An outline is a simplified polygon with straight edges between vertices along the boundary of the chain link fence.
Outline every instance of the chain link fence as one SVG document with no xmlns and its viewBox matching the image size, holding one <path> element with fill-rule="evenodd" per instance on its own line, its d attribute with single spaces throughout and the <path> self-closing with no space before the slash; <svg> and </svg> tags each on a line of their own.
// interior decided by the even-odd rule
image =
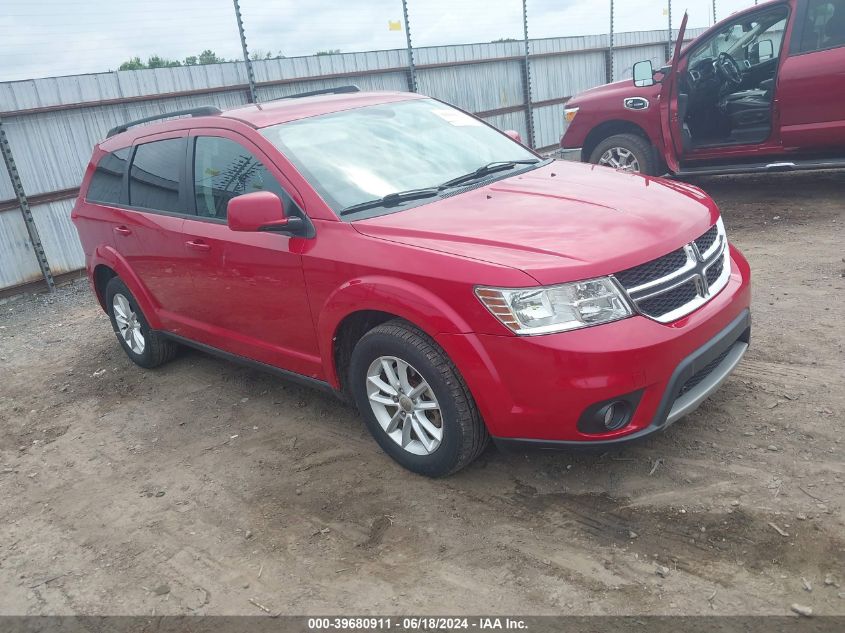
<svg viewBox="0 0 845 633">
<path fill-rule="evenodd" d="M 539 151 L 551 151 L 558 145 L 565 101 L 582 90 L 612 81 L 630 78 L 634 62 L 650 58 L 656 66 L 666 61 L 685 10 L 689 13 L 688 38 L 720 20 L 754 0 L 678 0 L 654 3 L 647 0 L 511 0 L 504 2 L 433 0 L 372 0 L 365 5 L 314 0 L 307 6 L 258 0 L 205 0 L 201 3 L 150 0 L 138 6 L 118 4 L 104 12 L 100 5 L 77 1 L 43 0 L 38 9 L 23 0 L 14 0 L 8 11 L 9 25 L 0 48 L 0 139 L 4 168 L 0 168 L 0 294 L 39 280 L 54 289 L 55 277 L 74 273 L 84 266 L 84 257 L 69 216 L 91 149 L 110 128 L 128 120 L 201 105 L 224 108 L 285 97 L 290 94 L 353 83 L 365 90 L 414 90 L 452 103 L 477 115 L 498 128 L 518 130 L 525 142 Z M 47 43 L 59 39 L 66 43 L 60 55 Z M 17 63 L 22 48 L 28 53 Z"/>
</svg>

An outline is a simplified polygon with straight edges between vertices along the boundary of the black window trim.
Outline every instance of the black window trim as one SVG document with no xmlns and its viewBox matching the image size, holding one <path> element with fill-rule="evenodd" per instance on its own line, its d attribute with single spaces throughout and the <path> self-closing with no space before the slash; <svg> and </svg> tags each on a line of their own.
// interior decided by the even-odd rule
<svg viewBox="0 0 845 633">
<path fill-rule="evenodd" d="M 809 0 L 798 0 L 797 9 L 795 13 L 795 21 L 793 26 L 789 48 L 789 56 L 795 57 L 838 49 L 845 47 L 845 43 L 811 50 L 802 50 L 802 46 L 804 37 L 804 32 L 807 26 L 806 22 L 807 14 L 809 10 Z"/>
</svg>

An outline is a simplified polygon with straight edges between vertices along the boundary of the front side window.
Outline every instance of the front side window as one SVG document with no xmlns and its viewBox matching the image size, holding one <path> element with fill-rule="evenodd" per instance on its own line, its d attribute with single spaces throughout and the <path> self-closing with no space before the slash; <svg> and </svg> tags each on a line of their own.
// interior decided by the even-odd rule
<svg viewBox="0 0 845 633">
<path fill-rule="evenodd" d="M 98 163 L 90 183 L 86 197 L 88 201 L 111 205 L 117 205 L 121 203 L 123 182 L 130 151 L 128 147 L 114 151 L 103 156 Z"/>
<path fill-rule="evenodd" d="M 278 195 L 281 199 L 287 214 L 291 214 L 294 205 L 290 197 L 262 163 L 249 151 L 238 143 L 227 138 L 208 136 L 201 136 L 196 139 L 194 159 L 194 190 L 197 214 L 202 217 L 226 220 L 228 202 L 234 197 L 258 191 L 269 191 Z"/>
<path fill-rule="evenodd" d="M 364 107 L 302 119 L 265 128 L 260 132 L 289 159 L 335 212 L 395 193 L 424 188 L 432 188 L 491 163 L 517 161 L 540 162 L 537 156 L 518 143 L 475 118 L 440 102 L 430 99 L 415 99 Z M 396 211 L 397 206 L 386 206 L 373 212 L 341 216 L 346 220 Z M 531 166 L 520 164 L 497 173 L 495 177 L 506 177 Z"/>
<path fill-rule="evenodd" d="M 807 52 L 845 46 L 845 0 L 809 0 L 805 23 L 803 28 L 800 48 L 801 52 Z"/>
<path fill-rule="evenodd" d="M 174 213 L 185 213 L 185 206 L 180 197 L 180 179 L 186 158 L 186 137 L 144 143 L 137 146 L 130 171 L 129 186 L 129 204 L 136 207 Z"/>
<path fill-rule="evenodd" d="M 695 68 L 698 63 L 706 59 L 715 59 L 722 53 L 728 54 L 741 64 L 746 62 L 749 67 L 778 56 L 780 50 L 788 15 L 787 8 L 779 7 L 768 11 L 745 16 L 735 22 L 726 24 L 719 32 L 691 53 L 689 68 Z"/>
</svg>

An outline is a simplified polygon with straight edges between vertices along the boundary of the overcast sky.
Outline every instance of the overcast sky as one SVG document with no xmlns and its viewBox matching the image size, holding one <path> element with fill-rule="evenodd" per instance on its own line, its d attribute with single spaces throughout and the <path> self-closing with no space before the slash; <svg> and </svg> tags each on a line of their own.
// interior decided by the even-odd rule
<svg viewBox="0 0 845 633">
<path fill-rule="evenodd" d="M 0 0 L 0 81 L 113 70 L 134 55 L 144 59 L 154 54 L 180 60 L 209 48 L 228 59 L 241 57 L 232 1 L 221 0 Z M 389 30 L 387 22 L 402 20 L 401 0 L 340 1 L 336 0 L 240 0 L 250 50 L 269 51 L 289 56 L 308 55 L 320 50 L 339 49 L 344 52 L 405 47 L 405 32 Z M 522 38 L 521 0 L 408 0 L 414 46 L 483 42 L 505 37 Z M 548 37 L 608 32 L 610 0 L 528 0 L 529 37 Z M 666 0 L 616 0 L 616 32 L 667 28 Z M 677 28 L 684 10 L 689 10 L 691 27 L 712 24 L 712 0 L 673 0 L 673 25 Z M 721 19 L 736 10 L 753 4 L 753 0 L 717 0 L 717 17 Z"/>
</svg>

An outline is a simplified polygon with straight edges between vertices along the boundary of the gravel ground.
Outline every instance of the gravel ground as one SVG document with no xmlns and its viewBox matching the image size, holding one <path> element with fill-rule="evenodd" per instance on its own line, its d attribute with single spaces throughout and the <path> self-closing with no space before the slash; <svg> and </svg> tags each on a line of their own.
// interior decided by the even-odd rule
<svg viewBox="0 0 845 633">
<path fill-rule="evenodd" d="M 257 603 L 274 613 L 787 614 L 795 602 L 821 614 L 845 614 L 843 417 L 845 413 L 843 197 L 845 174 L 830 172 L 757 177 L 713 178 L 697 182 L 721 203 L 730 237 L 746 253 L 754 272 L 754 330 L 750 352 L 727 384 L 695 413 L 646 443 L 602 453 L 502 454 L 491 448 L 470 468 L 444 481 L 419 478 L 394 465 L 369 437 L 355 412 L 329 397 L 190 350 L 159 370 L 145 371 L 128 362 L 85 283 L 76 283 L 51 296 L 30 297 L 0 306 L 0 614 L 263 614 Z"/>
</svg>

